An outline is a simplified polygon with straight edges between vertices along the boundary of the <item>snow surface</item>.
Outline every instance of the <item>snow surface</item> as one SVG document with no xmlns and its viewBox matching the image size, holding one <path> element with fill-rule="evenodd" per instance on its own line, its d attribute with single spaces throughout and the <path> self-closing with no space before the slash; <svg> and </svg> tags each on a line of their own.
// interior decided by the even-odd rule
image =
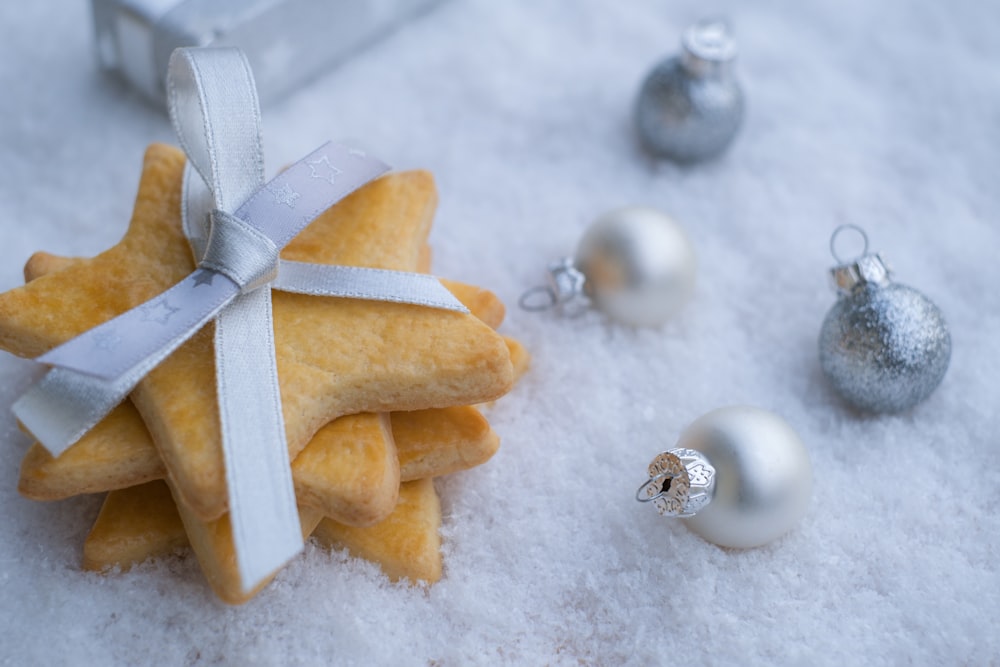
<svg viewBox="0 0 1000 667">
<path fill-rule="evenodd" d="M 488 466 L 442 480 L 446 575 L 431 589 L 392 584 L 372 565 L 310 546 L 251 604 L 231 609 L 214 600 L 193 559 L 171 559 L 113 577 L 80 572 L 81 545 L 101 500 L 89 497 L 42 505 L 15 493 L 19 457 L 27 445 L 5 408 L 32 377 L 31 363 L 0 357 L 0 516 L 0 664 L 437 664 L 983 664 L 1000 662 L 1000 289 L 1000 46 L 1000 5 L 982 1 L 826 0 L 811 2 L 456 2 L 420 18 L 263 114 L 270 169 L 298 158 L 326 138 L 356 138 L 399 168 L 426 167 L 436 174 L 442 199 L 432 237 L 437 274 L 491 287 L 512 307 L 523 290 L 540 282 L 548 260 L 570 253 L 588 222 L 609 208 L 638 203 L 660 207 L 683 222 L 701 260 L 695 297 L 678 318 L 661 330 L 631 330 L 593 318 L 568 320 L 511 309 L 503 330 L 521 339 L 535 356 L 530 375 L 488 414 L 504 445 Z M 95 68 L 87 3 L 50 1 L 0 4 L 0 290 L 18 285 L 23 262 L 37 249 L 72 255 L 95 254 L 118 240 L 128 219 L 144 146 L 172 138 L 167 120 Z M 648 461 L 696 417 L 722 404 L 755 404 L 784 415 L 808 444 L 815 470 L 814 502 L 798 529 L 769 546 L 744 552 L 719 549 L 633 500 Z M 952 329 L 951 369 L 936 394 L 909 414 L 873 418 L 849 411 L 825 386 L 817 361 L 818 328 L 834 297 L 827 282 L 829 234 L 845 221 L 863 225 L 903 282 L 919 288 L 941 307 Z M 629 125 L 632 99 L 645 70 L 674 49 L 684 25 L 717 12 L 731 17 L 741 46 L 740 70 L 750 106 L 742 134 L 724 159 L 692 169 L 655 163 L 638 152 Z"/>
</svg>

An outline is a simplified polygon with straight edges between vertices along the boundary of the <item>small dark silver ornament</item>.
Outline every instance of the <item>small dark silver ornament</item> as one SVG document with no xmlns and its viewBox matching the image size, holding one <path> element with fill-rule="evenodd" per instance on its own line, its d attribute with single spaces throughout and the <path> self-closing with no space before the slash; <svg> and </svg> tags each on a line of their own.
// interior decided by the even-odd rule
<svg viewBox="0 0 1000 667">
<path fill-rule="evenodd" d="M 942 381 L 950 361 L 951 341 L 947 325 L 938 307 L 918 290 L 890 281 L 890 269 L 880 255 L 868 253 L 868 240 L 863 230 L 853 225 L 844 225 L 835 230 L 831 239 L 831 252 L 838 263 L 830 272 L 839 296 L 823 322 L 819 339 L 819 358 L 824 373 L 834 389 L 847 403 L 861 410 L 877 413 L 893 413 L 909 409 L 927 398 Z M 835 244 L 838 235 L 848 229 L 856 230 L 864 240 L 864 249 L 856 259 L 846 262 L 837 255 Z"/>
<path fill-rule="evenodd" d="M 534 288 L 523 295 L 519 304 L 526 310 L 537 311 L 555 308 L 564 315 L 578 315 L 593 307 L 615 320 L 633 326 L 659 326 L 673 316 L 687 300 L 693 290 L 696 264 L 693 249 L 684 230 L 669 215 L 648 207 L 632 206 L 609 211 L 593 222 L 582 238 L 574 256 L 561 259 L 549 265 L 548 285 Z"/>
<path fill-rule="evenodd" d="M 720 154 L 734 138 L 741 124 L 744 111 L 744 96 L 735 75 L 733 64 L 736 54 L 736 45 L 725 22 L 718 20 L 698 22 L 683 33 L 681 53 L 662 62 L 653 68 L 642 85 L 635 106 L 635 120 L 641 144 L 652 154 L 683 163 L 700 161 Z"/>
</svg>

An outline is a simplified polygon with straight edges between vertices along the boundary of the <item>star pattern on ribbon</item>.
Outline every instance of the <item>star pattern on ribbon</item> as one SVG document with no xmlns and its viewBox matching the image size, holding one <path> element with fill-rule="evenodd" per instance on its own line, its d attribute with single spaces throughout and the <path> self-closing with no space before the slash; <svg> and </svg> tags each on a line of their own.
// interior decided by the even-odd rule
<svg viewBox="0 0 1000 667">
<path fill-rule="evenodd" d="M 294 208 L 296 200 L 300 199 L 301 195 L 297 192 L 288 184 L 286 183 L 276 188 L 269 188 L 269 191 L 274 198 L 275 202 L 286 205 L 290 208 Z"/>
<path fill-rule="evenodd" d="M 217 274 L 213 271 L 205 269 L 200 271 L 195 275 L 193 285 L 196 287 L 206 285 L 211 286 Z"/>
<path fill-rule="evenodd" d="M 141 321 L 147 321 L 155 322 L 162 325 L 167 325 L 171 317 L 181 309 L 171 305 L 167 299 L 163 299 L 143 307 L 140 312 L 140 317 Z M 106 340 L 108 337 L 104 331 L 97 336 Z M 115 349 L 113 348 L 102 348 L 100 349 Z"/>
<path fill-rule="evenodd" d="M 110 331 L 106 331 L 95 337 L 95 344 L 97 348 L 104 350 L 114 350 L 121 343 L 122 339 L 114 330 Z"/>
<path fill-rule="evenodd" d="M 331 185 L 336 184 L 337 178 L 344 172 L 330 163 L 329 155 L 324 155 L 316 160 L 307 162 L 310 169 L 312 178 L 327 182 Z M 367 157 L 363 152 L 352 153 L 348 153 L 356 157 Z"/>
</svg>

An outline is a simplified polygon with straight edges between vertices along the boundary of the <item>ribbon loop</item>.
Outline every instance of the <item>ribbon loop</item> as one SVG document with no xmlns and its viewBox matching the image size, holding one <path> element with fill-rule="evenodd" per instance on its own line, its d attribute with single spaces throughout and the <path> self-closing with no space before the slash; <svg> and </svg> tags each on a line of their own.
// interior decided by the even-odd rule
<svg viewBox="0 0 1000 667">
<path fill-rule="evenodd" d="M 256 89 L 249 63 L 241 50 L 233 48 L 184 48 L 173 51 L 169 61 L 167 82 L 170 116 L 180 143 L 191 163 L 211 189 L 216 208 L 233 212 L 264 183 L 264 171 L 260 112 Z"/>
<path fill-rule="evenodd" d="M 210 213 L 211 225 L 210 235 L 200 267 L 218 272 L 229 278 L 239 286 L 242 293 L 250 292 L 273 281 L 278 276 L 279 248 L 271 239 L 251 225 L 236 216 L 216 208 Z"/>
</svg>

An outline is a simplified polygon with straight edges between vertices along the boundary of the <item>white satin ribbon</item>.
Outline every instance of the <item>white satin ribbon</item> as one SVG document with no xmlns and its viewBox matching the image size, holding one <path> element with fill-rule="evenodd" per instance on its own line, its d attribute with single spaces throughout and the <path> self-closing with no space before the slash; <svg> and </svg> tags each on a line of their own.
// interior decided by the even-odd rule
<svg viewBox="0 0 1000 667">
<path fill-rule="evenodd" d="M 319 265 L 280 261 L 277 254 L 301 229 L 337 201 L 389 168 L 360 151 L 328 142 L 264 185 L 258 101 L 249 65 L 239 49 L 184 49 L 173 52 L 168 73 L 171 118 L 187 157 L 182 204 L 184 230 L 199 261 L 198 269 L 162 294 L 42 355 L 37 360 L 55 367 L 12 406 L 16 415 L 53 455 L 58 456 L 115 407 L 145 375 L 209 321 L 215 320 L 215 355 L 219 409 L 233 537 L 243 589 L 251 590 L 303 548 L 281 408 L 271 313 L 271 288 L 315 295 L 390 301 L 468 312 L 436 279 L 426 275 L 362 268 Z"/>
</svg>

